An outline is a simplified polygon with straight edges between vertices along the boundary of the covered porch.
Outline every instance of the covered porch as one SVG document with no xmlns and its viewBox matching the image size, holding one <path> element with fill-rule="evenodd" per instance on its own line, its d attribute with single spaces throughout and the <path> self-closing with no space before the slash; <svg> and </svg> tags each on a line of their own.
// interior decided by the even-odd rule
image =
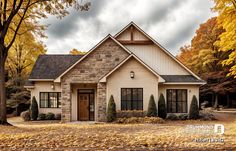
<svg viewBox="0 0 236 151">
<path fill-rule="evenodd" d="M 106 91 L 105 84 L 97 83 L 71 83 L 69 84 L 70 88 L 69 91 L 62 90 L 62 118 L 63 122 L 86 121 L 105 121 L 106 107 L 106 100 L 105 95 L 106 97 Z M 69 93 L 70 95 L 67 94 Z"/>
</svg>

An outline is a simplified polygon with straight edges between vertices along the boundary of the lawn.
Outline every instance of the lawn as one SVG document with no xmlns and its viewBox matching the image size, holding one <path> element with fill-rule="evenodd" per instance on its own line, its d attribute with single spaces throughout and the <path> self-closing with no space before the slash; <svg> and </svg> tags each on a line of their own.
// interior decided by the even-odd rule
<svg viewBox="0 0 236 151">
<path fill-rule="evenodd" d="M 0 150 L 43 150 L 47 149 L 56 150 L 77 149 L 90 150 L 168 150 L 218 150 L 236 150 L 236 116 L 231 116 L 232 120 L 204 121 L 167 121 L 162 124 L 101 124 L 77 123 L 63 124 L 52 122 L 16 122 L 13 127 L 5 126 L 0 126 Z M 217 123 L 225 125 L 225 134 L 223 135 L 207 134 L 198 134 L 186 131 L 189 125 L 211 125 Z M 200 139 L 202 138 L 219 138 L 224 140 L 224 142 L 216 142 L 212 143 L 206 142 L 194 142 L 195 139 Z"/>
</svg>

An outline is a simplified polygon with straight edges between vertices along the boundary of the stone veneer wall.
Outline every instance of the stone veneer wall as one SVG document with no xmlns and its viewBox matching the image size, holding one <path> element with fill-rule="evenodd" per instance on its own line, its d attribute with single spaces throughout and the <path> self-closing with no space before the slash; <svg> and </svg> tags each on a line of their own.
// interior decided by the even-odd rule
<svg viewBox="0 0 236 151">
<path fill-rule="evenodd" d="M 121 62 L 130 55 L 128 53 L 116 43 L 110 38 L 109 38 L 105 41 L 85 58 L 72 69 L 61 78 L 62 96 L 62 120 L 63 122 L 67 122 L 71 121 L 71 83 L 98 83 L 99 79 L 103 77 L 104 75 L 110 71 Z M 98 91 L 97 96 L 97 117 L 94 118 L 98 120 L 99 121 L 104 121 L 106 110 L 106 86 L 107 85 L 99 83 L 97 87 Z"/>
<path fill-rule="evenodd" d="M 98 83 L 97 88 L 97 119 L 95 120 L 103 122 L 106 121 L 106 105 L 107 107 L 106 100 L 106 83 Z"/>
</svg>

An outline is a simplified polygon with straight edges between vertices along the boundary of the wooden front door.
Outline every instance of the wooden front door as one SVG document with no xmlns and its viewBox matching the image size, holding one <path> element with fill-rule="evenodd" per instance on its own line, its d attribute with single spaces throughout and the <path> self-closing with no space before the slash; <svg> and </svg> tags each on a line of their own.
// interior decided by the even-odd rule
<svg viewBox="0 0 236 151">
<path fill-rule="evenodd" d="M 89 94 L 79 94 L 78 103 L 78 120 L 83 121 L 88 121 L 89 119 Z"/>
</svg>

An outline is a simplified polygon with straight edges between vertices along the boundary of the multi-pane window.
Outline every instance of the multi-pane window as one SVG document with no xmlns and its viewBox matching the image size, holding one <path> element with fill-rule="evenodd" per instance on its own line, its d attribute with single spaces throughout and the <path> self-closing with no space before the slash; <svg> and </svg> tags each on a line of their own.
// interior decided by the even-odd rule
<svg viewBox="0 0 236 151">
<path fill-rule="evenodd" d="M 187 89 L 167 89 L 167 112 L 170 113 L 186 113 L 187 111 Z"/>
<path fill-rule="evenodd" d="M 143 89 L 141 88 L 122 88 L 121 91 L 121 110 L 143 110 Z"/>
<path fill-rule="evenodd" d="M 60 108 L 61 106 L 61 92 L 40 92 L 40 108 Z"/>
</svg>

